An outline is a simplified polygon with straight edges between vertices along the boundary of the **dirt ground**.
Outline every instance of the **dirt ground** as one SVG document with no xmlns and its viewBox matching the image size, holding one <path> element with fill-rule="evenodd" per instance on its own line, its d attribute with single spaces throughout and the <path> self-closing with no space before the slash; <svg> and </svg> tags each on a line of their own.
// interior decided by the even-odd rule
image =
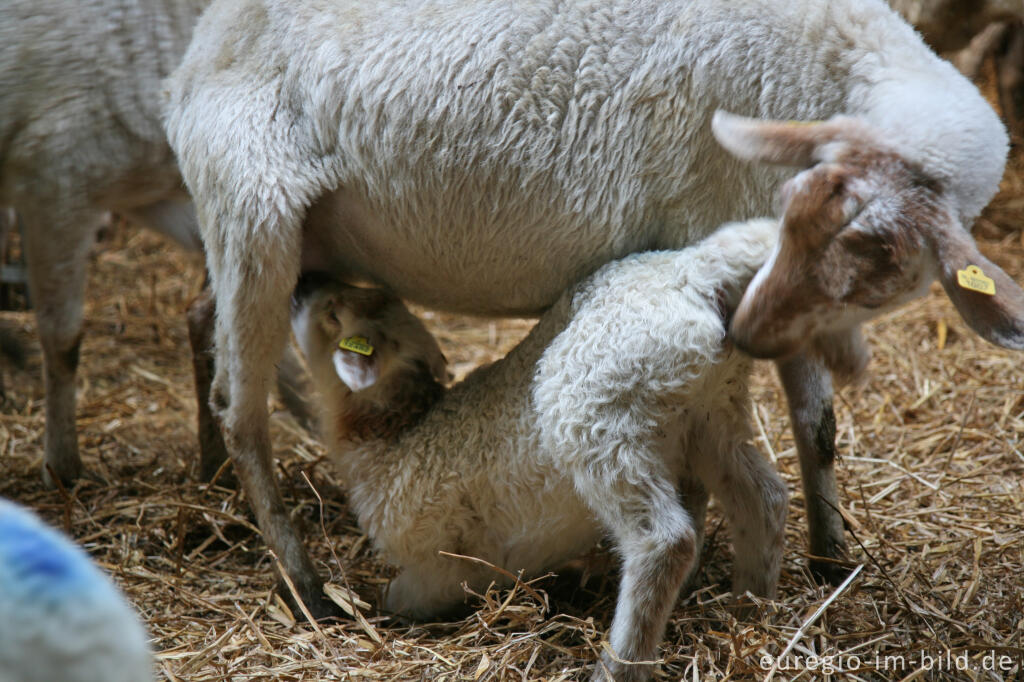
<svg viewBox="0 0 1024 682">
<path fill-rule="evenodd" d="M 380 591 L 394 571 L 379 561 L 346 508 L 340 481 L 333 481 L 319 443 L 278 408 L 272 421 L 281 485 L 321 570 L 339 590 L 352 589 L 364 603 L 353 620 L 313 627 L 292 615 L 273 583 L 273 565 L 242 495 L 233 489 L 196 484 L 195 408 L 184 309 L 202 281 L 201 261 L 150 235 L 120 228 L 94 251 L 79 379 L 79 440 L 86 465 L 109 483 L 84 483 L 65 493 L 43 489 L 40 479 L 43 433 L 41 365 L 30 312 L 0 312 L 0 322 L 14 325 L 31 350 L 25 369 L 3 368 L 5 394 L 0 415 L 0 494 L 30 507 L 75 537 L 127 592 L 151 632 L 161 680 L 569 680 L 583 677 L 601 649 L 616 595 L 615 560 L 602 548 L 572 567 L 515 588 L 465 596 L 473 612 L 461 621 L 410 625 L 393 622 L 377 611 Z M 1024 674 L 1024 608 L 1020 578 L 1024 573 L 1024 373 L 1021 355 L 992 347 L 969 332 L 936 284 L 928 297 L 866 328 L 874 356 L 866 383 L 841 390 L 837 398 L 840 497 L 856 576 L 842 589 L 817 585 L 805 570 L 806 533 L 798 465 L 781 394 L 770 365 L 759 366 L 754 389 L 759 448 L 777 465 L 792 493 L 779 598 L 762 602 L 749 614 L 736 611 L 728 594 L 731 556 L 727 530 L 713 506 L 696 591 L 679 599 L 666 633 L 656 680 L 765 679 L 775 664 L 775 679 L 820 679 L 831 670 L 837 679 L 1020 679 Z M 1024 162 L 1018 149 L 1000 194 L 976 227 L 983 252 L 1024 283 Z M 424 312 L 458 374 L 501 355 L 529 329 L 529 320 L 481 321 Z"/>
</svg>

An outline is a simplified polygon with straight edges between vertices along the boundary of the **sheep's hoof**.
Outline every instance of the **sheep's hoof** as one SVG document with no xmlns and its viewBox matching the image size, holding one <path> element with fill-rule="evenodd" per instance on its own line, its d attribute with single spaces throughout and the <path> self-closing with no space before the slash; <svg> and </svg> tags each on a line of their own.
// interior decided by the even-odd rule
<svg viewBox="0 0 1024 682">
<path fill-rule="evenodd" d="M 330 619 L 347 620 L 352 620 L 340 607 L 326 596 L 321 590 L 319 594 L 302 594 L 303 605 L 299 605 L 289 587 L 282 580 L 278 590 L 287 605 L 297 617 L 303 617 L 306 610 L 315 621 L 322 621 Z"/>
<path fill-rule="evenodd" d="M 109 481 L 98 474 L 83 467 L 80 461 L 76 460 L 73 464 L 56 468 L 48 462 L 44 462 L 42 469 L 42 478 L 44 485 L 47 489 L 69 489 L 82 479 L 103 486 L 109 485 Z"/>
<path fill-rule="evenodd" d="M 809 559 L 808 565 L 811 575 L 818 582 L 838 586 L 847 578 L 854 567 L 848 561 L 841 559 L 837 559 L 814 557 Z"/>
</svg>

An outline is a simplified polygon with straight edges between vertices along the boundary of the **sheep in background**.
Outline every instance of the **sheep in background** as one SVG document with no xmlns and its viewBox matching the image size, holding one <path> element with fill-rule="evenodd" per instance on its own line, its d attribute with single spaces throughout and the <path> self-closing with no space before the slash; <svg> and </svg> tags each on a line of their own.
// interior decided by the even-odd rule
<svg viewBox="0 0 1024 682">
<path fill-rule="evenodd" d="M 134 611 L 108 577 L 95 567 L 86 553 L 65 537 L 39 520 L 35 515 L 6 500 L 0 499 L 0 664 L 0 679 L 12 682 L 142 682 L 153 680 L 152 658 L 146 633 Z"/>
<path fill-rule="evenodd" d="M 445 613 L 464 600 L 463 582 L 479 592 L 502 577 L 473 563 L 437 554 L 442 551 L 481 558 L 510 571 L 538 575 L 587 551 L 607 532 L 623 560 L 620 594 L 608 639 L 619 658 L 632 662 L 653 660 L 685 575 L 694 567 L 701 543 L 700 520 L 691 517 L 679 496 L 694 478 L 718 499 L 730 523 L 736 557 L 732 591 L 773 597 L 780 566 L 787 501 L 787 487 L 750 442 L 748 381 L 752 360 L 726 342 L 726 312 L 737 304 L 744 286 L 765 259 L 779 233 L 777 220 L 728 225 L 685 251 L 635 254 L 608 264 L 560 298 L 525 339 L 505 357 L 444 391 L 445 361 L 432 336 L 392 293 L 306 278 L 297 287 L 293 325 L 323 403 L 322 419 L 330 451 L 360 524 L 386 558 L 403 569 L 387 591 L 386 610 L 422 620 Z M 607 655 L 602 665 L 617 680 L 647 679 L 650 666 L 620 664 Z"/>
<path fill-rule="evenodd" d="M 273 476 L 265 397 L 287 335 L 287 300 L 302 271 L 322 269 L 388 286 L 398 295 L 435 308 L 488 315 L 540 314 L 568 287 L 609 261 L 635 251 L 684 247 L 725 221 L 767 214 L 782 172 L 745 166 L 716 147 L 708 123 L 718 107 L 767 119 L 824 119 L 845 111 L 888 140 L 949 200 L 961 236 L 998 188 L 1008 142 L 1001 122 L 972 85 L 925 46 L 911 28 L 880 0 L 736 0 L 538 0 L 528 3 L 382 0 L 370 6 L 354 0 L 218 0 L 205 12 L 183 62 L 168 81 L 167 130 L 196 206 L 218 306 L 215 339 L 217 367 L 211 399 L 262 532 L 314 614 L 327 613 L 320 579 L 291 522 Z M 843 554 L 843 524 L 836 505 L 831 384 L 820 363 L 798 355 L 780 363 L 801 460 L 813 555 L 827 558 Z M 894 215 L 875 214 L 878 239 L 905 228 Z M 934 276 L 936 255 L 929 252 L 912 263 L 923 281 Z M 835 579 L 834 565 L 826 560 L 811 566 Z"/>
<path fill-rule="evenodd" d="M 83 475 L 75 427 L 75 377 L 82 334 L 82 311 L 88 254 L 98 227 L 107 220 L 108 211 L 118 212 L 138 225 L 160 231 L 191 251 L 201 248 L 195 211 L 186 192 L 161 122 L 161 82 L 181 60 L 199 15 L 210 0 L 99 0 L 71 3 L 60 0 L 9 0 L 0 4 L 0 206 L 16 207 L 24 222 L 24 246 L 44 361 L 46 412 L 44 479 L 52 485 L 51 472 L 67 486 Z M 218 427 L 209 412 L 208 391 L 212 357 L 206 357 L 213 300 L 206 292 L 188 310 L 199 402 L 200 478 L 210 480 L 227 457 Z M 308 429 L 311 425 L 303 399 L 302 371 L 293 353 L 287 353 L 279 377 L 278 390 L 290 412 Z"/>
<path fill-rule="evenodd" d="M 186 194 L 160 120 L 160 84 L 183 56 L 196 20 L 208 0 L 109 0 L 69 3 L 62 0 L 8 0 L 0 4 L 0 206 L 15 207 L 24 221 L 24 249 L 44 360 L 46 413 L 44 478 L 51 483 L 50 471 L 67 485 L 82 475 L 75 425 L 75 378 L 82 332 L 82 312 L 88 252 L 110 209 L 141 225 L 161 231 L 191 249 L 200 249 L 194 209 Z"/>
</svg>

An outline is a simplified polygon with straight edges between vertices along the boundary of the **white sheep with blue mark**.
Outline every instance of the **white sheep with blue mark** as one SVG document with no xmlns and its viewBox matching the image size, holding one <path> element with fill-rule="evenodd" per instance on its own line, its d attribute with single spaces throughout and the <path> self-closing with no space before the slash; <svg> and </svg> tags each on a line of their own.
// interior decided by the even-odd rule
<svg viewBox="0 0 1024 682">
<path fill-rule="evenodd" d="M 153 680 L 152 657 L 146 633 L 134 611 L 108 576 L 98 569 L 83 550 L 30 512 L 9 501 L 0 499 L 0 680 L 7 682 L 145 682 Z"/>
</svg>

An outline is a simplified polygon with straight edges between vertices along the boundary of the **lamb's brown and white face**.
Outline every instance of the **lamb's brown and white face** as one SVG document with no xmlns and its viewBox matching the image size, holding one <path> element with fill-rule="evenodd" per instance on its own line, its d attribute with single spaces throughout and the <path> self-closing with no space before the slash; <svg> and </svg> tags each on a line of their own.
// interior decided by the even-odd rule
<svg viewBox="0 0 1024 682">
<path fill-rule="evenodd" d="M 805 348 L 811 339 L 852 329 L 863 322 L 925 293 L 937 275 L 954 303 L 971 327 L 990 341 L 1011 348 L 1024 348 L 1024 294 L 1011 278 L 977 251 L 972 239 L 955 217 L 956 212 L 940 186 L 879 141 L 876 134 L 859 122 L 844 118 L 813 124 L 757 121 L 721 114 L 715 118 L 715 134 L 727 148 L 745 158 L 807 167 L 782 187 L 783 224 L 778 245 L 749 286 L 731 321 L 730 335 L 739 347 L 757 357 L 782 358 Z M 996 284 L 993 295 L 962 287 L 957 274 L 975 267 Z"/>
<path fill-rule="evenodd" d="M 397 297 L 383 289 L 357 287 L 341 283 L 321 274 L 304 275 L 293 295 L 292 327 L 309 365 L 315 382 L 323 389 L 323 382 L 340 381 L 353 391 L 365 390 L 393 372 L 420 364 L 425 365 L 439 382 L 447 379 L 447 362 L 435 339 Z"/>
</svg>

